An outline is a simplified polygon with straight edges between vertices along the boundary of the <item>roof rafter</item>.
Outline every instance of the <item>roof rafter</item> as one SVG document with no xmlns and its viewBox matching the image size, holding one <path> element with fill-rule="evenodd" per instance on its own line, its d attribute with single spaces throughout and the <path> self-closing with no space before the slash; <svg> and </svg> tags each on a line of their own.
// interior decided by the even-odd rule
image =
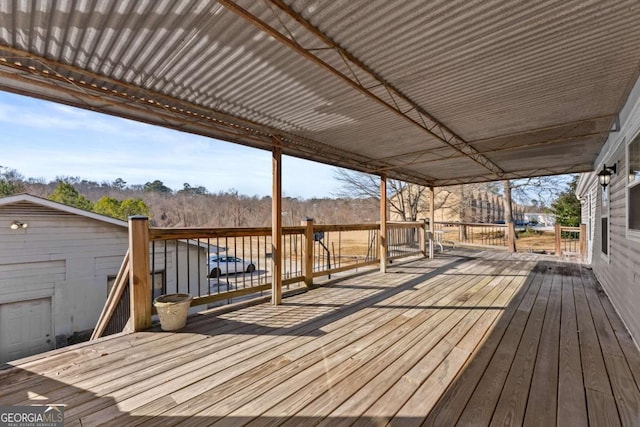
<svg viewBox="0 0 640 427">
<path fill-rule="evenodd" d="M 483 167 L 500 178 L 504 175 L 505 171 L 482 154 L 462 138 L 430 114 L 423 108 L 391 84 L 348 51 L 342 47 L 280 0 L 264 0 L 268 3 L 275 6 L 303 27 L 312 35 L 329 48 L 337 52 L 353 75 L 352 77 L 341 72 L 315 54 L 319 50 L 316 46 L 312 49 L 303 47 L 291 36 L 291 32 L 285 27 L 286 35 L 278 30 L 239 5 L 232 0 L 218 0 L 219 3 L 290 48 L 334 75 L 340 78 L 349 85 L 428 133 L 442 142 Z M 375 94 L 361 83 L 352 67 L 357 68 L 380 86 L 384 87 L 388 94 L 390 99 L 386 100 Z M 415 111 L 418 115 L 418 120 L 407 114 L 411 111 Z M 399 105 L 400 101 L 409 108 L 403 111 Z M 276 16 L 277 21 L 283 22 Z"/>
<path fill-rule="evenodd" d="M 594 117 L 547 127 L 533 129 L 515 134 L 500 135 L 489 138 L 474 140 L 467 143 L 475 147 L 481 144 L 485 144 L 497 141 L 512 141 L 518 139 L 525 138 L 529 139 L 534 138 L 534 142 L 529 142 L 512 146 L 504 142 L 499 146 L 488 149 L 477 149 L 482 154 L 489 154 L 504 151 L 514 150 L 561 142 L 574 140 L 582 138 L 607 135 L 618 130 L 619 125 L 614 128 L 609 127 L 609 123 L 617 119 L 616 115 Z M 430 154 L 436 154 L 444 148 L 437 148 L 435 149 L 427 149 L 399 154 L 379 159 L 382 160 L 395 160 L 412 157 L 419 157 Z M 596 122 L 602 122 L 606 124 L 598 130 L 581 131 L 577 133 L 570 132 L 582 125 L 591 125 L 596 126 Z M 556 130 L 562 132 L 558 135 L 550 136 L 546 136 L 537 139 L 536 134 L 540 134 L 544 132 Z M 445 158 L 461 157 L 459 156 L 445 156 Z M 415 164 L 415 160 L 411 164 Z"/>
<path fill-rule="evenodd" d="M 0 50 L 0 80 L 12 81 L 21 86 L 37 88 L 39 98 L 148 123 L 187 132 L 234 142 L 260 149 L 268 149 L 272 146 L 273 136 L 279 136 L 287 154 L 318 162 L 317 154 L 322 154 L 323 159 L 328 163 L 365 172 L 388 166 L 384 161 L 363 156 L 296 135 L 248 120 L 116 80 L 49 59 L 43 58 L 18 49 L 2 46 Z M 395 168 L 397 179 L 429 185 L 433 185 L 433 180 L 412 173 L 401 168 Z M 14 86 L 0 83 L 0 89 L 24 95 L 35 96 L 34 91 L 18 89 Z M 48 91 L 59 95 L 44 95 Z"/>
<path fill-rule="evenodd" d="M 559 170 L 555 168 L 538 168 L 526 170 L 520 170 L 517 172 L 506 172 L 503 179 L 515 180 L 539 176 L 544 176 L 570 174 L 589 172 L 593 170 L 592 163 L 584 163 L 582 164 L 576 164 Z M 490 175 L 478 176 L 469 175 L 471 176 L 461 176 L 454 178 L 446 178 L 438 180 L 438 186 L 443 186 L 473 183 L 495 181 Z"/>
</svg>

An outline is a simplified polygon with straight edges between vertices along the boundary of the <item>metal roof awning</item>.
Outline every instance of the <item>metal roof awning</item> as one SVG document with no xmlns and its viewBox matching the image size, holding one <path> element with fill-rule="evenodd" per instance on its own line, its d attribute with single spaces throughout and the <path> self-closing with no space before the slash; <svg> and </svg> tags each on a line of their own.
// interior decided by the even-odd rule
<svg viewBox="0 0 640 427">
<path fill-rule="evenodd" d="M 285 154 L 426 185 L 441 185 L 589 171 L 610 131 L 616 127 L 617 115 L 638 75 L 640 56 L 640 5 L 636 0 L 598 0 L 530 2 L 488 0 L 479 2 L 269 0 L 171 1 L 141 0 L 21 1 L 0 2 L 0 89 L 28 95 L 263 149 L 279 146 Z"/>
</svg>

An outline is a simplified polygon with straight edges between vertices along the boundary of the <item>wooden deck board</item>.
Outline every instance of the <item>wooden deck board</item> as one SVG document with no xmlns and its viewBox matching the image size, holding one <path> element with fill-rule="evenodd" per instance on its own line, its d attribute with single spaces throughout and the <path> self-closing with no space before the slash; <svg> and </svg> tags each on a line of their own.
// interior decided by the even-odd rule
<svg viewBox="0 0 640 427">
<path fill-rule="evenodd" d="M 403 339 L 409 343 L 415 339 L 415 332 L 424 333 L 432 329 L 429 325 L 436 325 L 445 316 L 437 317 L 436 310 L 422 310 L 419 315 L 411 314 L 415 306 L 446 305 L 476 283 L 457 281 L 450 279 L 446 281 L 451 287 L 455 282 L 456 288 L 453 293 L 449 287 L 443 289 L 433 298 L 420 303 L 418 299 L 410 305 L 402 304 L 391 304 L 398 309 L 391 309 L 396 318 L 402 319 L 405 330 L 395 330 L 381 338 L 375 338 L 372 342 L 383 341 L 375 351 L 371 351 L 371 347 L 362 346 L 370 340 L 371 336 L 359 337 L 350 333 L 352 339 L 358 338 L 352 345 L 344 347 L 337 353 L 327 348 L 322 349 L 321 364 L 316 364 L 302 372 L 284 372 L 284 383 L 277 379 L 271 382 L 277 384 L 275 393 L 284 405 L 289 406 L 286 413 L 292 413 L 292 406 L 297 403 L 297 398 L 305 398 L 318 393 L 319 397 L 305 407 L 305 411 L 311 412 L 311 416 L 315 416 L 331 404 L 324 401 L 323 397 L 331 396 L 333 402 L 345 393 L 352 393 L 351 389 L 346 387 L 336 387 L 336 384 L 344 380 L 352 372 L 367 363 L 382 352 L 388 352 L 390 347 L 399 339 Z M 249 410 L 256 412 L 260 415 L 262 410 L 266 410 L 275 403 L 271 400 L 266 400 L 261 396 L 247 396 L 242 403 L 251 407 L 237 407 L 238 402 L 234 401 L 236 413 Z M 284 401 L 286 396 L 304 387 L 304 393 L 298 393 L 288 401 Z M 215 411 L 219 412 L 220 408 L 208 407 L 207 412 Z M 319 369 L 319 372 L 313 373 L 313 369 Z M 417 327 L 421 325 L 428 327 L 422 328 Z M 315 409 L 319 405 L 322 409 Z M 379 333 L 379 329 L 373 332 Z M 326 394 L 328 388 L 330 392 Z"/>
<path fill-rule="evenodd" d="M 583 380 L 578 332 L 578 328 L 573 289 L 573 282 L 570 276 L 566 275 L 562 278 L 562 305 L 560 334 L 559 357 L 558 386 L 558 398 L 556 419 L 558 426 L 583 426 L 588 425 L 586 399 Z"/>
<path fill-rule="evenodd" d="M 411 395 L 397 387 L 387 390 L 390 385 L 409 382 L 413 392 L 416 383 L 420 383 L 437 365 L 429 365 L 425 367 L 421 362 L 426 358 L 440 361 L 442 356 L 449 353 L 443 347 L 451 347 L 446 340 L 447 336 L 460 328 L 460 323 L 467 312 L 462 309 L 467 303 L 463 304 L 457 303 L 454 307 L 460 307 L 460 310 L 440 310 L 441 319 L 428 334 L 422 336 L 418 342 L 397 345 L 393 350 L 381 354 L 345 379 L 349 383 L 349 387 L 342 389 L 340 394 L 331 393 L 332 406 L 340 408 L 330 412 L 327 419 L 330 425 L 334 418 L 345 418 L 355 413 L 360 414 L 368 418 L 372 417 L 376 418 L 380 416 L 380 412 L 388 414 L 389 410 L 379 407 L 371 407 L 376 401 L 376 393 L 387 391 L 386 395 L 392 395 L 395 403 L 400 404 Z M 313 405 L 301 412 L 306 415 L 313 415 L 309 411 Z M 323 406 L 317 413 L 332 409 L 328 406 Z M 468 304 L 474 304 L 478 302 L 470 299 Z M 483 284 L 481 290 L 486 291 L 487 286 Z M 317 398 L 315 405 L 322 400 Z M 478 291 L 477 296 L 484 295 Z"/>
<path fill-rule="evenodd" d="M 482 390 L 482 392 L 474 392 L 464 408 L 458 421 L 459 425 L 489 425 L 510 369 L 525 326 L 528 320 L 541 286 L 541 279 L 534 279 L 516 310 L 508 325 L 507 329 L 489 363 L 482 373 L 482 377 L 473 390 Z M 546 271 L 536 274 L 544 277 Z M 477 370 L 482 370 L 482 365 L 477 365 Z"/>
<path fill-rule="evenodd" d="M 522 425 L 525 411 L 538 350 L 539 342 L 553 279 L 553 271 L 548 271 L 545 275 L 537 297 L 531 310 L 530 316 L 524 329 L 512 364 L 503 387 L 495 410 L 491 420 L 491 425 Z"/>
<path fill-rule="evenodd" d="M 624 353 L 613 328 L 605 312 L 601 302 L 599 286 L 586 271 L 582 271 L 581 277 L 600 344 L 605 365 L 622 425 L 632 426 L 640 424 L 640 390 L 633 377 L 629 364 L 625 358 Z"/>
<path fill-rule="evenodd" d="M 556 425 L 559 354 L 561 314 L 562 277 L 554 273 L 553 280 L 541 333 L 536 361 L 534 369 L 523 426 L 542 426 L 552 427 Z"/>
<path fill-rule="evenodd" d="M 586 392 L 588 415 L 590 425 L 604 425 L 611 426 L 620 425 L 620 420 L 603 356 L 603 351 L 601 347 L 594 321 L 593 313 L 590 308 L 581 275 L 577 268 L 570 266 L 569 268 L 572 279 L 578 324 L 583 375 Z"/>
<path fill-rule="evenodd" d="M 321 360 L 326 365 L 328 356 L 342 349 L 370 333 L 395 317 L 402 315 L 400 319 L 403 323 L 414 316 L 405 316 L 409 309 L 378 308 L 374 310 L 362 310 L 354 313 L 358 318 L 351 316 L 334 323 L 328 329 L 335 329 L 335 325 L 339 323 L 350 327 L 339 329 L 331 335 L 326 335 L 316 340 L 312 344 L 296 348 L 283 355 L 288 362 L 288 366 L 273 373 L 260 370 L 235 377 L 233 383 L 225 383 L 225 396 L 232 395 L 226 402 L 215 405 L 218 400 L 210 393 L 195 396 L 196 401 L 185 402 L 183 406 L 189 408 L 190 414 L 195 408 L 200 407 L 207 412 L 218 412 L 226 410 L 219 405 L 239 405 L 254 398 L 249 392 L 258 388 L 246 389 L 243 380 L 247 377 L 246 382 L 258 383 L 260 390 L 272 384 L 278 384 L 280 380 L 273 377 L 277 375 L 286 379 L 298 373 L 300 369 L 315 365 Z M 400 306 L 410 303 L 417 304 L 436 302 L 438 298 L 446 298 L 450 290 L 444 285 L 453 283 L 453 279 L 437 279 L 431 282 L 432 286 L 426 287 L 424 294 L 424 301 L 420 299 L 411 301 L 414 296 L 401 293 L 387 300 L 385 305 Z M 237 393 L 243 391 L 250 394 L 242 400 Z M 305 395 L 309 394 L 311 387 L 307 385 Z M 342 357 L 349 356 L 345 351 Z M 363 342 L 359 342 L 358 346 L 362 346 Z"/>
<path fill-rule="evenodd" d="M 408 374 L 403 376 L 386 394 L 376 401 L 374 406 L 366 411 L 364 415 L 384 416 L 384 413 L 395 413 L 394 418 L 402 420 L 418 420 L 415 414 L 423 413 L 433 407 L 452 379 L 460 370 L 473 351 L 460 344 L 464 340 L 474 340 L 478 343 L 486 331 L 487 321 L 479 322 L 484 318 L 492 322 L 509 302 L 517 287 L 513 285 L 513 277 L 503 277 L 496 283 L 496 287 L 478 305 L 475 310 L 470 310 L 460 322 L 451 330 L 440 344 L 438 350 L 428 353 Z M 417 390 L 411 391 L 415 386 L 414 382 L 416 377 L 420 379 L 425 378 Z M 420 375 L 413 375 L 413 371 L 420 372 Z M 399 395 L 402 399 L 393 399 Z"/>
<path fill-rule="evenodd" d="M 65 425 L 287 425 L 550 425 L 638 425 L 640 406 L 640 353 L 589 270 L 579 265 L 536 255 L 456 250 L 429 261 L 425 259 L 390 267 L 387 274 L 373 273 L 337 280 L 323 287 L 284 300 L 283 306 L 260 305 L 222 314 L 209 314 L 190 319 L 187 329 L 177 333 L 154 331 L 112 337 L 16 361 L 14 368 L 0 372 L 0 405 L 65 403 Z"/>
</svg>

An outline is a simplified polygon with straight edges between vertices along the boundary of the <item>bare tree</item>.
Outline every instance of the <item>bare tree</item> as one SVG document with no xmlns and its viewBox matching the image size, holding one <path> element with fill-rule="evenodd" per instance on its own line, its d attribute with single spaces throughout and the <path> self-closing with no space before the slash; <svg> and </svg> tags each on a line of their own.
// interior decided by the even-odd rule
<svg viewBox="0 0 640 427">
<path fill-rule="evenodd" d="M 542 208 L 550 206 L 572 179 L 573 175 L 556 175 L 552 176 L 547 176 L 526 178 L 510 181 L 510 185 L 513 199 L 519 203 L 525 205 L 530 205 L 535 204 Z"/>
<path fill-rule="evenodd" d="M 442 219 L 455 217 L 462 222 L 478 222 L 483 220 L 483 215 L 471 204 L 475 194 L 500 194 L 499 186 L 493 182 L 487 183 L 476 183 L 434 188 L 434 209 L 444 214 Z M 392 213 L 396 214 L 405 221 L 415 221 L 420 215 L 425 216 L 429 212 L 427 187 L 395 180 L 388 180 L 389 202 Z M 380 185 L 380 177 L 359 172 L 340 169 L 336 169 L 334 176 L 342 184 L 339 194 L 344 197 L 350 197 L 369 198 L 378 204 L 380 199 L 379 191 Z"/>
<path fill-rule="evenodd" d="M 417 185 L 397 180 L 387 180 L 387 186 L 388 196 L 391 212 L 397 214 L 404 221 L 416 221 L 419 213 L 427 212 L 426 196 L 427 187 Z M 380 177 L 374 175 L 342 169 L 335 169 L 334 178 L 341 183 L 341 189 L 337 194 L 342 197 L 368 199 L 379 204 L 380 198 Z"/>
</svg>

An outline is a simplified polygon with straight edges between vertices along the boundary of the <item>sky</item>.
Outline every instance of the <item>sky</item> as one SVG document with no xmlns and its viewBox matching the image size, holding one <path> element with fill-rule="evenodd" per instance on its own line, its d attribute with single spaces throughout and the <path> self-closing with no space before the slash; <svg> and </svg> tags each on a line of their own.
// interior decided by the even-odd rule
<svg viewBox="0 0 640 427">
<path fill-rule="evenodd" d="M 224 192 L 234 189 L 245 196 L 271 196 L 271 152 L 146 124 L 85 110 L 0 91 L 0 166 L 15 170 L 26 178 L 42 178 L 48 182 L 60 177 L 77 177 L 91 181 L 110 183 L 121 177 L 129 186 L 159 180 L 174 190 L 182 189 L 185 182 L 193 186 L 204 186 L 211 193 Z M 341 184 L 334 179 L 335 167 L 283 155 L 283 196 L 308 199 L 312 198 L 335 197 Z"/>
</svg>

